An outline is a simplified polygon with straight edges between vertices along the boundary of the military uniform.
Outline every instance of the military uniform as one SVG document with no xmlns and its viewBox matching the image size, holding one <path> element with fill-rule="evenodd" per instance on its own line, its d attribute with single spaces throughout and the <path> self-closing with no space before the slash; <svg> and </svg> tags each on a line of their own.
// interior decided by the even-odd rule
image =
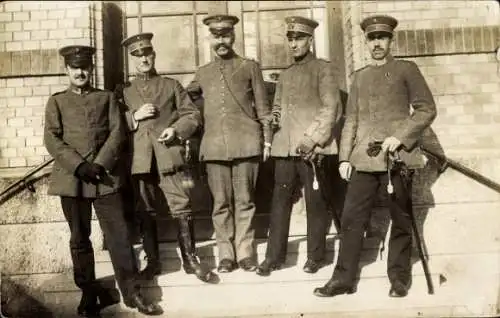
<svg viewBox="0 0 500 318">
<path fill-rule="evenodd" d="M 71 234 L 70 245 L 75 284 L 83 291 L 82 301 L 78 310 L 80 314 L 85 315 L 92 311 L 99 311 L 95 307 L 96 300 L 87 301 L 88 297 L 96 297 L 99 292 L 96 283 L 94 253 L 90 239 L 91 229 L 91 206 L 93 205 L 102 230 L 115 272 L 115 276 L 125 301 L 136 295 L 139 286 L 136 280 L 137 270 L 135 258 L 123 213 L 122 199 L 119 190 L 122 184 L 123 167 L 120 160 L 120 153 L 125 137 L 125 130 L 119 109 L 112 93 L 87 86 L 80 88 L 71 86 L 66 90 L 52 95 L 47 102 L 45 114 L 44 141 L 47 150 L 55 160 L 52 173 L 50 177 L 48 194 L 60 196 L 64 215 L 69 225 Z M 92 47 L 78 46 L 69 46 L 61 49 L 60 53 L 64 56 L 66 64 L 76 68 L 81 68 L 91 64 L 91 56 L 95 51 Z M 84 180 L 83 168 L 92 166 L 103 167 L 91 182 Z"/>
<path fill-rule="evenodd" d="M 395 136 L 403 146 L 396 152 L 410 170 L 423 167 L 423 160 L 417 143 L 424 131 L 432 122 L 436 115 L 436 107 L 431 93 L 424 78 L 415 63 L 409 61 L 397 60 L 388 55 L 384 65 L 369 65 L 357 71 L 354 75 L 347 104 L 345 124 L 342 133 L 339 160 L 350 162 L 354 168 L 348 188 L 342 219 L 342 235 L 338 259 L 330 285 L 336 281 L 343 286 L 353 286 L 358 269 L 364 231 L 369 219 L 370 212 L 376 199 L 379 187 L 386 188 L 389 182 L 387 162 L 387 154 L 381 151 L 377 156 L 369 155 L 368 149 L 374 142 L 381 141 L 390 136 Z M 391 176 L 395 193 L 387 198 L 392 221 L 387 270 L 390 282 L 394 286 L 397 282 L 408 285 L 411 273 L 411 262 L 412 230 L 410 217 L 411 201 L 411 193 L 408 189 L 412 180 L 392 171 Z M 393 28 L 398 24 L 396 19 L 386 16 L 372 16 L 364 20 L 361 25 L 366 33 L 377 32 L 392 33 Z M 318 293 L 328 293 L 328 284 Z M 406 295 L 403 289 L 401 296 Z"/>
<path fill-rule="evenodd" d="M 251 226 L 255 211 L 254 192 L 257 176 L 260 156 L 262 155 L 264 142 L 271 143 L 271 132 L 269 120 L 270 110 L 267 100 L 267 95 L 261 71 L 258 63 L 234 54 L 231 58 L 223 59 L 217 56 L 214 61 L 202 67 L 196 72 L 194 80 L 190 83 L 187 89 L 192 98 L 196 100 L 203 96 L 204 101 L 203 110 L 204 129 L 200 147 L 200 160 L 205 162 L 209 186 L 214 199 L 213 220 L 220 260 L 227 260 L 232 262 L 254 257 L 254 230 Z M 219 22 L 226 28 L 231 29 L 238 18 L 227 16 L 210 16 L 203 21 L 212 28 L 217 28 Z"/>
<path fill-rule="evenodd" d="M 122 95 L 128 129 L 130 133 L 132 154 L 131 167 L 132 181 L 136 195 L 136 210 L 140 213 L 143 223 L 144 247 L 148 261 L 148 265 L 155 274 L 159 274 L 160 260 L 158 243 L 156 218 L 160 200 L 159 194 L 164 196 L 170 208 L 169 212 L 175 218 L 178 225 L 178 238 L 184 265 L 187 272 L 194 271 L 193 266 L 198 268 L 195 250 L 194 230 L 192 218 L 192 211 L 189 187 L 185 186 L 186 152 L 183 142 L 190 138 L 201 126 L 201 118 L 199 110 L 191 101 L 186 91 L 178 81 L 171 78 L 164 78 L 157 74 L 154 68 L 148 73 L 138 73 L 136 78 L 123 88 Z M 151 41 L 153 33 L 142 33 L 126 38 L 123 43 L 132 55 L 140 51 L 153 48 Z M 134 120 L 134 114 L 140 107 L 147 103 L 153 104 L 157 111 L 154 117 L 138 121 Z M 168 144 L 158 141 L 159 137 L 167 127 L 175 128 L 176 139 Z"/>
<path fill-rule="evenodd" d="M 313 189 L 314 172 L 311 163 L 302 159 L 297 150 L 300 144 L 305 142 L 316 146 L 313 151 L 324 156 L 323 164 L 333 159 L 336 161 L 337 147 L 333 130 L 341 115 L 340 92 L 329 61 L 317 58 L 309 51 L 305 56 L 293 63 L 281 73 L 276 89 L 272 112 L 277 118 L 278 128 L 274 135 L 271 154 L 275 162 L 275 182 L 271 207 L 269 235 L 265 261 L 275 265 L 284 263 L 287 251 L 287 244 L 293 193 L 299 181 L 304 184 L 307 215 L 307 240 L 308 260 L 320 263 L 325 257 L 326 231 L 329 215 L 326 201 L 323 194 L 331 197 L 331 193 L 321 193 L 326 189 Z M 287 32 L 299 32 L 312 37 L 318 22 L 301 17 L 286 17 Z M 319 165 L 318 170 L 323 168 Z"/>
</svg>

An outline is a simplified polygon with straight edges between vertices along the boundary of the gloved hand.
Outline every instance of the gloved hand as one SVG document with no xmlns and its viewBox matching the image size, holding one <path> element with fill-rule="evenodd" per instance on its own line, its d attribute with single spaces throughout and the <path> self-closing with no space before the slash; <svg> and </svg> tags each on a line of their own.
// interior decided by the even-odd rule
<svg viewBox="0 0 500 318">
<path fill-rule="evenodd" d="M 299 143 L 296 149 L 296 153 L 300 154 L 303 159 L 308 161 L 312 159 L 314 155 L 314 149 L 316 145 L 311 139 L 307 138 L 303 138 Z"/>
<path fill-rule="evenodd" d="M 105 176 L 106 173 L 105 168 L 98 164 L 94 163 L 82 162 L 84 163 L 80 164 L 76 170 L 76 176 L 78 177 L 83 181 L 87 183 L 97 184 L 101 181 L 103 176 Z"/>
<path fill-rule="evenodd" d="M 366 151 L 369 157 L 376 157 L 381 152 L 382 148 L 382 141 L 372 141 L 374 142 L 369 142 L 368 147 Z"/>
<path fill-rule="evenodd" d="M 271 124 L 271 128 L 274 132 L 275 131 L 279 130 L 280 126 L 280 120 L 281 114 L 278 112 L 273 112 L 272 115 Z"/>
</svg>

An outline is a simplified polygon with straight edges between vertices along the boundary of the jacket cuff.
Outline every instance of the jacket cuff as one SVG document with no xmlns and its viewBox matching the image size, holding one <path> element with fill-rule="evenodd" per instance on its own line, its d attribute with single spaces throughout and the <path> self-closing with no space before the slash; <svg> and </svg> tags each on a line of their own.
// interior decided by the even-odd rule
<svg viewBox="0 0 500 318">
<path fill-rule="evenodd" d="M 134 113 L 133 111 L 129 111 L 127 112 L 126 112 L 125 116 L 127 124 L 127 126 L 131 132 L 137 130 L 139 123 L 134 117 Z"/>
</svg>

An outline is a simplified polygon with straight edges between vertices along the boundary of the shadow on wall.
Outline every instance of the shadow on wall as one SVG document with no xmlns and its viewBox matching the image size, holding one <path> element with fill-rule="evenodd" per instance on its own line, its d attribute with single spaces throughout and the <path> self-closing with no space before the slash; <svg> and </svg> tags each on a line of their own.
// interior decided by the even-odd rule
<svg viewBox="0 0 500 318">
<path fill-rule="evenodd" d="M 427 246 L 425 238 L 424 224 L 430 209 L 435 207 L 435 200 L 432 191 L 433 186 L 440 176 L 441 164 L 434 158 L 429 156 L 423 169 L 417 170 L 413 178 L 412 193 L 414 212 L 418 230 L 421 237 L 425 255 L 428 257 L 427 250 Z M 421 140 L 421 146 L 443 156 L 445 155 L 444 150 L 432 128 L 428 128 L 425 132 Z M 415 243 L 414 245 L 413 262 L 418 261 L 418 251 L 415 250 Z"/>
<path fill-rule="evenodd" d="M 424 254 L 427 259 L 429 258 L 425 236 L 425 223 L 430 209 L 435 208 L 435 200 L 432 191 L 432 187 L 438 179 L 440 175 L 441 164 L 432 157 L 426 157 L 426 162 L 423 168 L 415 171 L 412 183 L 412 193 L 413 211 L 415 218 L 416 224 L 421 240 Z M 380 247 L 380 249 L 374 248 L 366 250 L 364 257 L 366 261 L 363 266 L 367 265 L 376 261 L 378 256 L 387 259 L 388 247 L 385 246 L 386 238 L 389 231 L 390 217 L 386 204 L 387 196 L 385 189 L 379 189 L 379 197 L 371 216 L 369 225 L 366 231 L 366 237 L 373 240 L 373 245 Z M 444 151 L 435 133 L 432 128 L 428 128 L 424 133 L 420 142 L 422 147 L 432 150 L 437 153 L 444 155 Z M 420 261 L 417 244 L 415 239 L 413 239 L 412 264 Z M 430 268 L 431 273 L 433 268 Z"/>
</svg>

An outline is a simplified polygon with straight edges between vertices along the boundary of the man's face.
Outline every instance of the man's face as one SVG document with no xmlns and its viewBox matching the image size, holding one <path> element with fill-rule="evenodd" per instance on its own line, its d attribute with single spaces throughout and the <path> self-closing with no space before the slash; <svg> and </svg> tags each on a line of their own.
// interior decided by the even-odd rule
<svg viewBox="0 0 500 318">
<path fill-rule="evenodd" d="M 135 66 L 138 73 L 147 73 L 151 71 L 154 67 L 155 65 L 155 59 L 156 55 L 154 50 L 151 48 L 147 48 L 145 49 L 141 49 L 136 51 L 131 54 L 133 62 Z"/>
<path fill-rule="evenodd" d="M 226 56 L 232 52 L 232 48 L 235 40 L 234 31 L 228 31 L 230 32 L 218 33 L 210 33 L 210 44 L 213 51 L 220 57 Z"/>
<path fill-rule="evenodd" d="M 66 73 L 69 77 L 70 82 L 73 86 L 81 88 L 87 86 L 89 83 L 93 68 L 91 64 L 90 64 L 86 66 L 80 66 L 76 67 L 68 64 L 66 66 Z"/>
<path fill-rule="evenodd" d="M 310 50 L 313 40 L 312 36 L 300 33 L 289 33 L 288 35 L 287 33 L 288 44 L 293 56 L 296 58 L 301 57 L 307 54 Z"/>
<path fill-rule="evenodd" d="M 389 54 L 390 50 L 390 46 L 392 38 L 388 33 L 384 33 L 374 33 L 368 34 L 366 38 L 366 42 L 369 48 L 371 56 L 375 60 L 382 60 Z"/>
</svg>

